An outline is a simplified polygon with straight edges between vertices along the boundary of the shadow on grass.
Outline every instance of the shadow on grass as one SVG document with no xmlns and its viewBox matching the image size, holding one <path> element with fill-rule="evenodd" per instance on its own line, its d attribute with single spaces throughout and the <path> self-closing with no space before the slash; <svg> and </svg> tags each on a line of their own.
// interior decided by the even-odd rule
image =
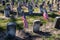
<svg viewBox="0 0 60 40">
<path fill-rule="evenodd" d="M 11 38 L 6 37 L 5 40 L 24 40 L 21 38 L 16 36 L 13 38 L 9 37 Z"/>
<path fill-rule="evenodd" d="M 4 28 L 0 26 L 0 31 L 5 31 L 5 29 Z"/>
<path fill-rule="evenodd" d="M 58 15 L 53 13 L 49 15 L 50 17 L 55 18 L 56 16 L 60 16 Z"/>
<path fill-rule="evenodd" d="M 4 28 L 0 26 L 0 40 L 3 40 L 5 38 L 6 32 L 5 34 L 5 29 Z"/>
<path fill-rule="evenodd" d="M 22 30 L 23 28 L 23 24 L 22 23 L 20 24 L 17 23 L 17 28 L 16 26 L 17 30 Z"/>
<path fill-rule="evenodd" d="M 24 39 L 25 40 L 36 40 L 38 38 L 42 38 L 44 35 L 46 38 L 51 36 L 52 35 L 48 32 L 44 32 L 40 31 L 41 32 L 35 32 L 40 35 L 33 35 L 27 32 L 22 32 L 25 34 Z"/>
<path fill-rule="evenodd" d="M 2 10 L 0 10 L 0 13 L 4 13 L 4 11 Z"/>
<path fill-rule="evenodd" d="M 50 32 L 45 32 L 39 31 L 34 33 L 38 34 L 42 36 L 49 37 L 51 36 Z"/>
<path fill-rule="evenodd" d="M 22 28 L 23 24 L 23 23 L 18 24 L 16 21 L 18 20 L 13 16 L 10 17 L 10 22 L 15 22 L 17 26 L 15 27 L 19 30 L 23 29 L 23 26 Z"/>
<path fill-rule="evenodd" d="M 23 40 L 34 40 L 32 39 L 36 40 L 34 39 L 39 38 L 41 37 L 36 35 L 31 35 L 31 34 L 27 32 L 23 32 L 25 35 Z"/>
</svg>

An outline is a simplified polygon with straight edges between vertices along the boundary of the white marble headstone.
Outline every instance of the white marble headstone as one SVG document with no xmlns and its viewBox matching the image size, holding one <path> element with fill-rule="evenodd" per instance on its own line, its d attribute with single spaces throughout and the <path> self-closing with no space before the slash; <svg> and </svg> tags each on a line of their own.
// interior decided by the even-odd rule
<svg viewBox="0 0 60 40">
<path fill-rule="evenodd" d="M 40 27 L 40 22 L 41 24 L 40 20 L 34 20 L 33 25 L 33 30 L 34 32 L 38 32 Z"/>
<path fill-rule="evenodd" d="M 60 29 L 60 17 L 56 17 L 54 23 L 54 27 L 58 29 Z"/>
</svg>

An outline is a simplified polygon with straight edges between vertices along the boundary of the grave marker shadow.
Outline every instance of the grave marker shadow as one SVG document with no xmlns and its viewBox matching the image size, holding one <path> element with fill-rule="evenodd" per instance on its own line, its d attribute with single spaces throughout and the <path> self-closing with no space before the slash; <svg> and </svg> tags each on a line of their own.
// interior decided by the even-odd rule
<svg viewBox="0 0 60 40">
<path fill-rule="evenodd" d="M 11 22 L 7 24 L 7 34 L 6 32 L 7 38 L 11 39 L 15 38 L 16 30 L 16 23 L 15 22 Z"/>
<path fill-rule="evenodd" d="M 34 21 L 33 32 L 43 36 L 47 36 L 45 37 L 51 36 L 50 32 L 44 32 L 39 30 L 42 25 L 41 21 L 37 20 Z"/>
</svg>

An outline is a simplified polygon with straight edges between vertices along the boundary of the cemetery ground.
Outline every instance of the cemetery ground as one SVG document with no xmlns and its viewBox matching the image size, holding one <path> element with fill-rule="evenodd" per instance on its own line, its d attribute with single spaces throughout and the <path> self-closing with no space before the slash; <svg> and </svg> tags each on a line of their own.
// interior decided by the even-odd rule
<svg viewBox="0 0 60 40">
<path fill-rule="evenodd" d="M 55 18 L 54 18 L 52 14 L 52 13 L 48 13 L 51 15 L 52 15 L 52 17 L 49 17 L 50 21 L 49 22 L 43 19 L 43 16 L 26 16 L 28 23 L 29 27 L 25 29 L 25 31 L 30 33 L 32 37 L 33 40 L 60 40 L 60 30 L 54 28 L 54 26 L 53 26 Z M 42 21 L 43 25 L 40 29 L 41 31 L 45 32 L 49 32 L 53 35 L 46 37 L 48 36 L 44 36 L 34 33 L 33 30 L 33 21 L 36 20 L 37 20 L 37 19 Z M 1 40 L 1 39 L 3 40 L 5 39 L 3 39 L 2 38 L 6 37 L 5 36 L 6 31 L 6 27 L 7 23 L 11 21 L 11 19 L 8 19 L 2 18 L 3 14 L 0 14 L 0 39 Z M 20 38 L 24 39 L 24 34 L 21 30 L 23 29 L 23 24 L 22 17 L 18 17 L 17 19 L 16 17 L 16 23 L 18 24 L 16 28 L 17 28 L 16 31 L 16 36 Z M 53 12 L 56 13 L 57 13 L 58 12 Z M 26 38 L 25 40 L 27 40 Z M 58 14 L 56 14 L 56 15 L 57 15 Z"/>
<path fill-rule="evenodd" d="M 33 40 L 60 40 L 60 30 L 57 29 L 55 29 L 53 25 L 54 25 L 54 21 L 56 16 L 59 16 L 60 14 L 58 14 L 58 12 L 50 12 L 48 13 L 50 16 L 49 16 L 49 22 L 43 19 L 43 16 L 40 16 L 40 15 L 39 16 L 26 16 L 28 22 L 28 24 L 29 25 L 28 28 L 25 29 L 26 32 L 30 33 L 32 37 L 31 37 Z M 13 21 L 11 19 L 4 18 L 4 17 L 2 13 L 0 13 L 0 40 L 4 40 L 6 34 L 5 33 L 6 33 L 6 27 L 8 22 L 9 23 L 10 21 Z M 40 29 L 41 31 L 43 31 L 43 32 L 50 32 L 51 33 L 51 36 L 42 36 L 42 35 L 40 35 L 33 32 L 33 22 L 34 20 L 41 20 L 43 24 L 43 26 Z M 18 17 L 18 18 L 16 18 L 17 27 L 16 27 L 16 35 L 18 38 L 24 39 L 25 34 L 22 32 L 22 29 L 23 29 L 23 25 L 25 25 L 23 24 L 22 17 Z M 27 8 L 23 8 L 23 10 L 27 11 L 25 9 L 27 9 Z M 0 7 L 0 9 L 2 9 L 3 10 L 3 7 L 2 8 Z M 37 10 L 39 10 L 38 8 Z M 25 40 L 27 40 L 26 38 Z M 36 10 L 35 10 L 36 13 Z M 14 9 L 16 11 L 16 10 Z M 28 11 L 28 10 L 27 10 Z M 20 40 L 20 39 L 19 39 Z"/>
</svg>

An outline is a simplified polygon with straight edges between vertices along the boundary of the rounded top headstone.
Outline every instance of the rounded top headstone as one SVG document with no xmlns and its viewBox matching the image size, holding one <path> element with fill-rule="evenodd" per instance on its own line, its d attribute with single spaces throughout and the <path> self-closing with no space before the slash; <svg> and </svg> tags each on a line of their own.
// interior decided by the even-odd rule
<svg viewBox="0 0 60 40">
<path fill-rule="evenodd" d="M 34 23 L 38 24 L 42 22 L 39 20 L 34 20 L 33 23 Z"/>
<path fill-rule="evenodd" d="M 60 18 L 60 17 L 56 17 L 56 18 Z"/>
<path fill-rule="evenodd" d="M 10 26 L 15 25 L 16 27 L 16 23 L 14 22 L 9 22 L 11 23 L 6 24 Z"/>
</svg>

